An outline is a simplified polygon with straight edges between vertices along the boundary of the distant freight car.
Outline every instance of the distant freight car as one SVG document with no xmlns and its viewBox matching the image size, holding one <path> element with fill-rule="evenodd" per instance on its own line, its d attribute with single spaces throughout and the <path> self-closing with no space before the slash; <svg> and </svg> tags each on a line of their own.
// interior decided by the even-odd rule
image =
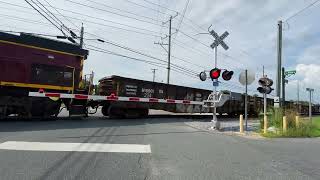
<svg viewBox="0 0 320 180">
<path fill-rule="evenodd" d="M 202 101 L 207 100 L 208 96 L 213 92 L 209 90 L 174 85 L 147 81 L 117 76 L 109 76 L 111 77 L 106 77 L 99 80 L 99 95 L 110 96 L 110 95 L 130 97 L 152 98 L 161 99 L 174 99 L 196 101 Z M 212 109 L 199 105 L 177 104 L 148 103 L 134 102 L 118 102 L 106 101 L 102 103 L 102 113 L 106 116 L 124 116 L 137 115 L 146 116 L 149 109 L 163 110 L 178 113 L 203 113 L 212 112 Z M 231 93 L 230 99 L 221 107 L 217 108 L 217 113 L 221 114 L 234 115 L 244 113 L 244 95 L 239 93 Z M 248 110 L 249 114 L 257 115 L 262 105 L 256 106 L 261 100 L 257 97 L 248 97 L 249 106 Z"/>
<path fill-rule="evenodd" d="M 99 95 L 103 95 L 107 96 L 113 94 L 117 96 L 134 97 L 150 98 L 163 99 L 174 99 L 196 101 L 202 101 L 207 99 L 211 91 L 207 90 L 193 88 L 173 85 L 169 85 L 162 83 L 158 83 L 135 79 L 118 76 L 111 76 L 103 78 L 99 82 Z M 135 114 L 139 114 L 142 116 L 148 115 L 148 109 L 159 109 L 172 112 L 186 112 L 190 113 L 203 112 L 209 112 L 209 108 L 205 108 L 200 105 L 189 105 L 175 104 L 153 103 L 127 102 L 108 102 L 103 103 L 102 111 L 103 115 L 108 116 L 118 116 Z"/>
</svg>

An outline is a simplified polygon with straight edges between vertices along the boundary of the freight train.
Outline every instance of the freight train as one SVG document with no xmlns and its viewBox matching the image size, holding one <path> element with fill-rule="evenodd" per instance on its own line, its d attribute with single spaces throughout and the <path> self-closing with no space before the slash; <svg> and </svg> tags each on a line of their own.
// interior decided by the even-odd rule
<svg viewBox="0 0 320 180">
<path fill-rule="evenodd" d="M 89 81 L 83 76 L 83 63 L 87 58 L 90 53 L 86 50 L 81 48 L 77 45 L 33 35 L 22 33 L 18 35 L 0 32 L 0 118 L 4 118 L 13 114 L 23 117 L 54 117 L 58 115 L 62 104 L 67 108 L 70 116 L 76 115 L 87 116 L 89 107 L 94 108 L 102 107 L 101 111 L 103 115 L 111 117 L 140 117 L 147 116 L 149 109 L 156 109 L 179 113 L 193 113 L 212 112 L 212 108 L 203 106 L 203 101 L 207 99 L 211 92 L 207 90 L 161 83 L 152 82 L 117 76 L 113 76 L 102 78 L 99 82 L 97 90 L 93 95 L 92 76 Z M 217 108 L 218 113 L 233 116 L 240 114 L 244 112 L 244 94 L 231 92 L 224 92 L 231 96 L 222 107 Z M 248 113 L 251 115 L 256 115 L 262 110 L 263 104 L 262 98 L 257 96 L 248 96 Z M 300 104 L 299 108 L 301 112 L 307 112 L 307 104 Z M 316 105 L 313 112 L 320 112 L 320 106 Z M 268 99 L 268 106 L 273 106 L 273 99 Z M 294 106 L 294 102 L 287 102 L 287 106 Z"/>
</svg>

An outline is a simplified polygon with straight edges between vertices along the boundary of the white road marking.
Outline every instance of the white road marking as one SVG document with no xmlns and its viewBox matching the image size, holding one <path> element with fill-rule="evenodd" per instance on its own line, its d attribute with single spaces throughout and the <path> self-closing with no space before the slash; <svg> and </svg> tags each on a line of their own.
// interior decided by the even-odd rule
<svg viewBox="0 0 320 180">
<path fill-rule="evenodd" d="M 93 143 L 74 143 L 52 142 L 35 142 L 15 141 L 7 141 L 5 142 L 0 144 L 0 149 L 5 150 L 9 150 L 32 151 L 64 151 L 87 152 L 108 152 L 129 153 L 151 153 L 151 150 L 150 145 L 130 144 L 115 144 Z"/>
</svg>

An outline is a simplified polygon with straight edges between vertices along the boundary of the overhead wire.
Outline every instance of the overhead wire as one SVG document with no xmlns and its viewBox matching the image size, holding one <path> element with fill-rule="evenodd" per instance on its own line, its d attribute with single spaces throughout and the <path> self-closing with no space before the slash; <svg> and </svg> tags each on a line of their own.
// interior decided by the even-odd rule
<svg viewBox="0 0 320 180">
<path fill-rule="evenodd" d="M 35 7 L 27 0 L 24 1 L 26 2 L 35 10 L 42 16 L 46 19 L 59 30 L 63 33 L 62 34 L 66 35 L 64 31 L 61 29 L 47 17 L 43 14 Z"/>
<path fill-rule="evenodd" d="M 142 22 L 155 25 L 158 26 L 162 26 L 154 22 L 144 20 L 134 17 L 122 14 L 115 12 L 110 11 L 105 9 L 100 8 L 88 5 L 89 4 L 85 4 L 73 1 L 74 0 L 64 0 L 70 2 L 74 4 L 75 4 L 89 8 L 105 12 L 119 16 L 131 19 Z"/>
<path fill-rule="evenodd" d="M 96 4 L 101 5 L 108 8 L 118 10 L 116 11 L 124 12 L 128 14 L 129 14 L 139 17 L 152 20 L 152 21 L 159 22 L 158 20 L 153 18 L 149 16 L 139 15 L 141 14 L 134 13 L 130 11 L 125 10 L 118 8 L 113 7 L 108 5 L 104 3 L 99 2 L 91 0 L 87 0 L 85 1 L 91 2 Z"/>
<path fill-rule="evenodd" d="M 13 19 L 18 21 L 23 22 L 29 23 L 42 25 L 48 27 L 53 28 L 55 27 L 52 27 L 52 24 L 47 23 L 40 21 L 32 20 L 24 18 L 22 18 L 15 16 L 8 15 L 4 14 L 0 14 L 0 16 L 5 17 L 9 19 Z"/>
<path fill-rule="evenodd" d="M 66 31 L 70 31 L 69 30 L 59 18 L 58 18 L 48 9 L 38 0 L 34 0 L 38 2 L 36 3 L 32 0 L 31 1 L 37 6 L 45 13 L 53 20 L 58 24 L 59 24 L 62 29 L 63 27 Z M 41 6 L 43 7 L 40 7 Z"/>
<path fill-rule="evenodd" d="M 86 22 L 92 24 L 108 27 L 121 30 L 135 33 L 140 34 L 146 35 L 148 36 L 152 36 L 161 37 L 160 35 L 148 33 L 147 32 L 143 32 L 130 29 L 120 27 L 106 24 L 101 23 L 84 19 L 80 19 L 75 17 L 65 16 L 65 17 L 78 21 L 82 22 Z M 114 23 L 125 26 L 130 27 L 137 29 L 140 29 L 145 31 L 157 33 L 157 32 L 142 28 L 140 28 L 115 22 L 106 20 L 105 19 L 97 18 L 96 16 L 95 20 L 96 19 L 109 22 Z M 33 14 L 32 12 L 22 11 L 20 10 L 19 12 L 27 13 L 29 14 Z M 19 7 L 28 9 L 32 9 L 30 8 L 24 7 L 22 6 L 17 6 Z M 94 18 L 94 17 L 86 15 L 83 14 L 83 16 L 91 17 Z M 1 7 L 0 8 L 7 9 L 9 8 Z M 3 2 L 1 1 L 0 1 L 1 4 Z"/>
<path fill-rule="evenodd" d="M 147 57 L 158 61 L 167 63 L 168 62 L 164 60 L 150 55 L 134 49 L 118 44 L 120 43 L 111 42 L 113 41 L 103 39 L 104 42 L 111 45 L 115 46 L 119 48 L 121 48 L 134 53 Z M 171 63 L 172 66 L 176 68 L 183 69 L 181 70 L 187 71 L 191 73 L 196 74 L 199 72 L 195 71 L 194 71 L 173 63 Z M 93 36 L 101 38 L 101 37 L 91 33 L 87 33 L 90 35 L 94 35 Z"/>
<path fill-rule="evenodd" d="M 161 5 L 148 0 L 142 0 L 148 3 L 159 7 L 173 12 L 176 13 L 180 13 L 178 11 L 170 9 L 171 8 L 166 7 Z"/>
<path fill-rule="evenodd" d="M 160 66 L 158 62 L 151 61 L 145 60 L 144 60 L 140 58 L 137 58 L 129 56 L 124 55 L 117 53 L 104 49 L 100 48 L 90 45 L 86 45 L 93 48 L 88 48 L 89 50 L 101 52 L 113 55 L 122 57 L 137 61 L 138 61 L 153 65 L 157 67 L 164 68 L 166 68 L 166 66 L 161 66 L 161 63 Z M 188 76 L 194 78 L 198 77 L 197 76 L 193 76 L 192 74 L 182 71 L 181 71 L 177 69 L 172 69 L 172 71 L 180 73 Z"/>
<path fill-rule="evenodd" d="M 313 6 L 317 3 L 320 2 L 320 0 L 315 0 L 315 1 L 303 8 L 290 16 L 283 21 L 286 22 L 298 15 L 309 8 Z"/>
<path fill-rule="evenodd" d="M 188 7 L 190 0 L 187 0 L 185 7 L 183 11 L 182 16 L 180 20 L 176 29 L 177 29 L 175 35 L 176 36 L 172 39 L 175 39 L 177 36 L 181 27 L 181 25 L 185 16 L 186 11 Z"/>
<path fill-rule="evenodd" d="M 77 28 L 80 29 L 79 26 L 74 23 L 70 20 L 57 10 L 57 8 L 56 8 L 50 4 L 47 0 L 43 0 L 52 8 L 66 20 Z"/>
<path fill-rule="evenodd" d="M 179 41 L 177 39 L 172 43 L 180 47 L 181 49 L 187 51 L 185 52 L 189 52 L 191 51 L 194 52 L 202 56 L 202 57 L 209 58 L 209 56 L 212 56 L 213 58 L 213 53 L 212 55 L 209 53 L 199 49 L 195 49 L 195 48 L 190 46 L 183 42 Z M 233 60 L 232 62 L 228 60 L 229 59 L 231 59 L 232 58 L 224 54 L 220 53 L 219 53 L 226 57 L 227 59 L 224 59 L 224 61 L 222 61 L 222 63 L 229 66 L 229 67 L 236 68 L 243 67 L 244 65 L 236 61 L 234 62 Z M 237 64 L 238 64 L 238 66 L 234 65 Z M 189 51 L 187 50 L 191 50 Z"/>
<path fill-rule="evenodd" d="M 87 17 L 94 19 L 103 21 L 124 26 L 141 30 L 150 32 L 157 33 L 156 31 L 153 31 L 149 29 L 138 27 L 122 23 L 109 20 L 99 17 L 89 15 L 82 13 L 77 12 L 56 7 L 51 5 L 51 7 L 56 9 L 59 10 L 70 13 L 82 16 Z M 31 8 L 30 8 L 14 4 L 6 2 L 0 1 L 0 3 L 7 4 L 9 5 L 18 7 L 28 9 L 33 9 Z M 73 17 L 63 15 L 64 16 L 67 18 L 75 18 Z M 0 7 L 3 8 L 5 7 Z"/>
</svg>

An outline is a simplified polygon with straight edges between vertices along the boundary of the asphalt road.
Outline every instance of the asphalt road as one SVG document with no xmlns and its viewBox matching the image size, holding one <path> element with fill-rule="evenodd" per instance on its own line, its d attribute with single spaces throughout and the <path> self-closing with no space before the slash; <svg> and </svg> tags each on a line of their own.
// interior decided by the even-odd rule
<svg viewBox="0 0 320 180">
<path fill-rule="evenodd" d="M 224 135 L 193 128 L 185 123 L 186 119 L 172 119 L 158 118 L 134 120 L 108 120 L 97 117 L 91 117 L 86 119 L 47 121 L 0 121 L 0 144 L 10 141 L 37 142 L 90 143 L 115 144 L 131 144 L 150 145 L 152 153 L 130 153 L 108 152 L 46 151 L 4 150 L 0 149 L 0 179 L 93 179 L 123 179 L 127 180 L 132 179 L 142 180 L 147 179 L 269 179 L 320 179 L 320 139 L 253 139 L 236 136 Z"/>
</svg>

